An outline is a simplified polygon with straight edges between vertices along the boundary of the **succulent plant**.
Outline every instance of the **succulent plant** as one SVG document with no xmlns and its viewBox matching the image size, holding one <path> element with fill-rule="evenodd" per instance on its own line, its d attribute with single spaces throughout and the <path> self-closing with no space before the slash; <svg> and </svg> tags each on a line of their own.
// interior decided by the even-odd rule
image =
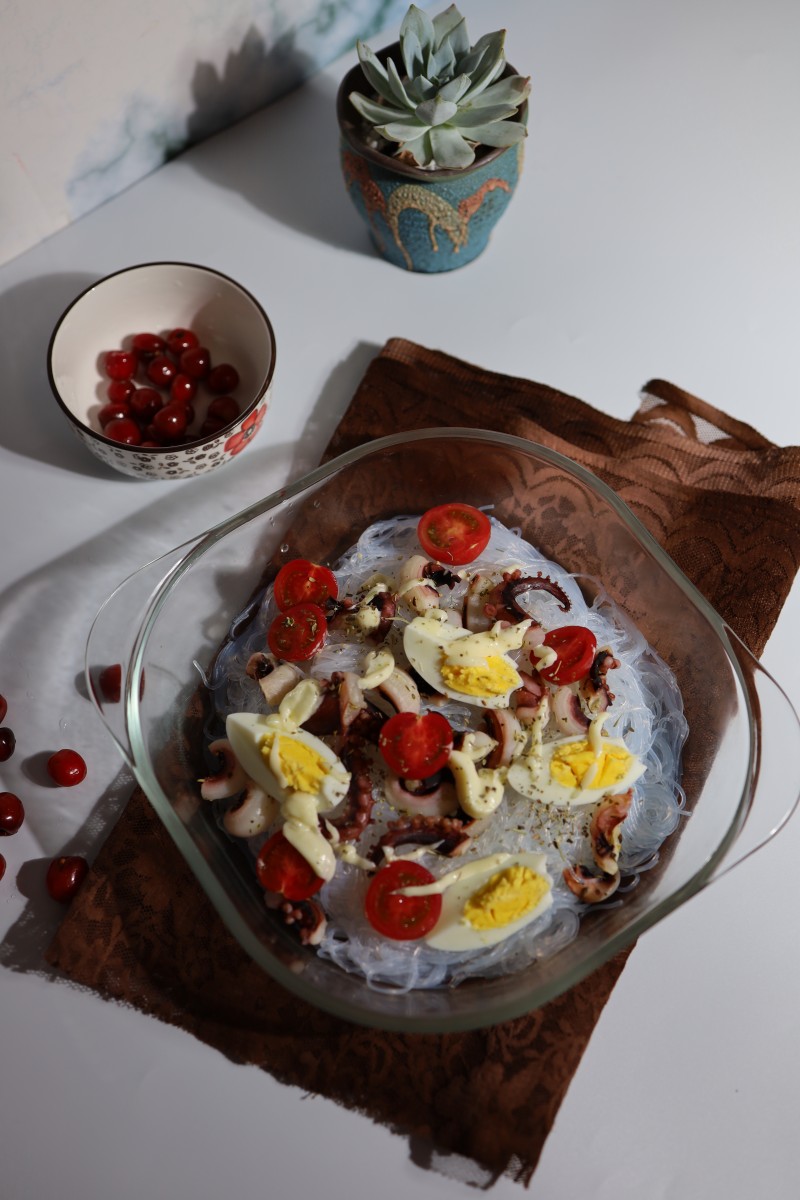
<svg viewBox="0 0 800 1200">
<path fill-rule="evenodd" d="M 506 67 L 504 52 L 505 30 L 485 35 L 471 47 L 464 17 L 454 4 L 433 18 L 412 3 L 400 28 L 400 46 L 404 75 L 390 57 L 384 65 L 367 45 L 359 41 L 357 48 L 362 71 L 377 96 L 377 100 L 353 91 L 348 98 L 360 115 L 384 141 L 398 144 L 396 157 L 428 169 L 443 168 L 462 169 L 474 163 L 476 146 L 505 147 L 519 142 L 527 133 L 523 122 L 513 119 L 530 92 L 530 80 L 516 74 L 501 78 Z"/>
</svg>

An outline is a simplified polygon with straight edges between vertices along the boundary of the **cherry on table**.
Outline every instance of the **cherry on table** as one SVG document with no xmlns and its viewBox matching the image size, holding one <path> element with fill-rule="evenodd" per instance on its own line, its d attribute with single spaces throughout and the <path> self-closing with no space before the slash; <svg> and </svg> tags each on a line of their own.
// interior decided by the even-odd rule
<svg viewBox="0 0 800 1200">
<path fill-rule="evenodd" d="M 0 762 L 5 762 L 13 755 L 16 744 L 16 739 L 12 730 L 8 727 L 2 727 L 0 730 Z"/>
<path fill-rule="evenodd" d="M 98 682 L 102 698 L 108 703 L 119 703 L 121 696 L 121 685 L 122 679 L 121 664 L 117 663 L 106 667 L 99 673 Z"/>
<path fill-rule="evenodd" d="M 8 708 L 6 699 L 0 694 L 0 721 L 4 720 L 6 716 Z"/>
<path fill-rule="evenodd" d="M 53 899 L 61 903 L 68 903 L 73 897 L 79 888 L 88 872 L 88 862 L 81 856 L 59 856 L 51 861 L 46 874 L 46 885 L 48 892 Z"/>
<path fill-rule="evenodd" d="M 3 791 L 0 795 L 0 835 L 8 836 L 14 834 L 20 828 L 23 823 L 25 815 L 24 808 L 18 796 L 11 792 Z"/>
<path fill-rule="evenodd" d="M 0 880 L 2 880 L 6 870 L 6 861 L 3 855 L 0 853 Z"/>
<path fill-rule="evenodd" d="M 87 773 L 86 763 L 80 754 L 73 749 L 63 748 L 49 757 L 47 764 L 47 772 L 57 785 L 67 787 L 74 786 L 83 781 Z"/>
</svg>

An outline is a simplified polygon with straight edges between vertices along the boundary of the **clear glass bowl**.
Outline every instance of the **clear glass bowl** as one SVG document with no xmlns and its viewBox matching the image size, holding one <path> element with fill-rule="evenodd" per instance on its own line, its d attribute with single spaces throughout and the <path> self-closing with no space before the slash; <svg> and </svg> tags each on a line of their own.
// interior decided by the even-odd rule
<svg viewBox="0 0 800 1200">
<path fill-rule="evenodd" d="M 592 474 L 559 454 L 516 437 L 467 429 L 433 429 L 378 440 L 351 451 L 138 571 L 113 593 L 95 619 L 87 647 L 87 678 L 98 709 L 147 796 L 225 924 L 250 956 L 281 984 L 308 1001 L 354 1022 L 417 1032 L 451 1031 L 490 1025 L 536 1008 L 570 987 L 778 831 L 797 805 L 800 782 L 800 725 L 786 696 L 617 496 Z M 597 581 L 637 625 L 677 676 L 689 725 L 683 773 L 687 816 L 665 844 L 656 867 L 646 872 L 620 905 L 588 912 L 576 941 L 513 975 L 425 991 L 376 990 L 300 945 L 270 915 L 242 848 L 217 827 L 210 805 L 199 797 L 206 695 L 195 662 L 207 669 L 236 616 L 282 563 L 297 556 L 331 565 L 372 520 L 421 511 L 451 499 L 491 507 L 493 514 L 569 571 L 581 575 L 589 602 Z M 122 660 L 122 701 L 108 703 L 98 682 L 102 669 Z"/>
</svg>

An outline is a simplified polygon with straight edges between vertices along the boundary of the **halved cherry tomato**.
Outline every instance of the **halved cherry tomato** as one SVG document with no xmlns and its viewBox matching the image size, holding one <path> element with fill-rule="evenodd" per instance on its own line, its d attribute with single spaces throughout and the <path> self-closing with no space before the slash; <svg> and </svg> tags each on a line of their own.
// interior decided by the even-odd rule
<svg viewBox="0 0 800 1200">
<path fill-rule="evenodd" d="M 278 830 L 263 844 L 256 861 L 256 871 L 259 882 L 265 890 L 283 895 L 286 899 L 299 901 L 309 898 L 321 888 L 324 881 L 314 871 L 312 867 L 294 846 L 286 838 L 282 830 Z"/>
<path fill-rule="evenodd" d="M 429 557 L 443 563 L 457 565 L 469 563 L 479 556 L 488 544 L 491 533 L 491 526 L 488 518 L 484 513 L 470 505 L 458 502 L 452 502 L 429 509 L 419 521 L 417 533 L 422 548 Z"/>
<path fill-rule="evenodd" d="M 304 661 L 312 657 L 324 642 L 328 630 L 325 615 L 321 608 L 314 604 L 307 603 L 296 605 L 281 612 L 273 621 L 269 629 L 267 637 L 269 648 L 276 657 L 291 662 Z"/>
<path fill-rule="evenodd" d="M 583 678 L 590 669 L 595 656 L 597 643 L 594 635 L 588 628 L 580 626 L 567 626 L 547 632 L 543 640 L 543 644 L 557 653 L 558 659 L 552 666 L 538 669 L 540 674 L 546 681 L 559 685 L 571 683 Z"/>
<path fill-rule="evenodd" d="M 398 894 L 398 890 L 406 887 L 426 885 L 435 882 L 435 877 L 418 862 L 396 859 L 377 872 L 371 881 L 365 899 L 365 915 L 377 932 L 395 940 L 413 940 L 423 937 L 433 929 L 441 915 L 442 903 L 441 895 L 436 893 L 420 896 L 404 896 Z"/>
<path fill-rule="evenodd" d="M 274 597 L 279 608 L 283 610 L 301 603 L 311 603 L 322 606 L 328 598 L 336 599 L 338 595 L 338 586 L 334 575 L 328 568 L 304 559 L 295 559 L 285 564 L 279 571 L 274 583 Z"/>
<path fill-rule="evenodd" d="M 389 768 L 402 778 L 413 780 L 425 779 L 444 768 L 449 758 L 453 745 L 453 730 L 446 718 L 440 713 L 431 711 L 423 714 L 408 712 L 397 713 L 386 721 L 381 730 L 378 744 L 382 755 Z"/>
</svg>

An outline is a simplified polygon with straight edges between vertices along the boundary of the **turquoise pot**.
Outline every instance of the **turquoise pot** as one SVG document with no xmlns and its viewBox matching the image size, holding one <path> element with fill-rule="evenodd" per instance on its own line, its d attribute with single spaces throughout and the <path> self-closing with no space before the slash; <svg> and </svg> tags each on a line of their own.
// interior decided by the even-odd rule
<svg viewBox="0 0 800 1200">
<path fill-rule="evenodd" d="M 493 228 L 509 204 L 520 177 L 525 143 L 487 153 L 467 169 L 427 171 L 401 162 L 366 145 L 360 133 L 360 118 L 348 99 L 351 92 L 369 90 L 360 66 L 356 66 L 342 79 L 337 98 L 337 112 L 341 134 L 340 157 L 344 181 L 354 205 L 368 227 L 374 245 L 382 257 L 403 269 L 428 273 L 448 271 L 466 265 L 484 252 Z M 398 45 L 387 48 L 380 57 L 399 56 Z M 527 104 L 520 111 L 520 120 L 526 120 Z"/>
</svg>

